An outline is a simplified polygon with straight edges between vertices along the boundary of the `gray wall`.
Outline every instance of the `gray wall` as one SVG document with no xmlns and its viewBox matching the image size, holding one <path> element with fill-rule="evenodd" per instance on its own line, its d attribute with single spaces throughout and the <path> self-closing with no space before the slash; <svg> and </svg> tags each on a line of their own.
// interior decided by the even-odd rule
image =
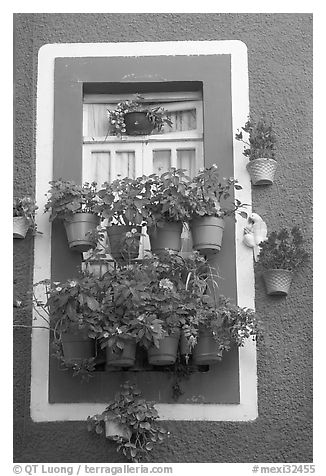
<svg viewBox="0 0 326 476">
<path fill-rule="evenodd" d="M 276 182 L 273 187 L 253 188 L 253 209 L 263 216 L 270 230 L 296 223 L 303 227 L 311 252 L 312 242 L 312 14 L 176 14 L 172 13 L 114 14 L 45 14 L 19 14 L 15 16 L 15 49 L 16 109 L 15 122 L 14 191 L 17 196 L 34 192 L 35 126 L 37 56 L 39 48 L 45 43 L 198 40 L 241 40 L 247 44 L 249 59 L 250 95 L 251 112 L 256 116 L 264 112 L 272 118 L 278 140 L 277 156 L 279 167 Z M 256 309 L 264 324 L 264 341 L 258 345 L 258 383 L 259 419 L 249 423 L 207 422 L 167 422 L 167 426 L 172 433 L 171 439 L 153 452 L 153 462 L 312 462 L 312 262 L 310 261 L 297 275 L 288 298 L 267 298 L 260 275 L 256 275 Z M 30 330 L 17 328 L 14 332 L 14 433 L 14 461 L 19 462 L 117 462 L 122 460 L 110 443 L 87 433 L 84 422 L 32 423 L 29 416 L 30 349 Z M 14 242 L 14 291 L 17 298 L 23 301 L 23 308 L 14 309 L 14 322 L 30 323 L 31 313 L 26 294 L 32 283 L 32 238 L 29 234 L 27 240 Z"/>
</svg>

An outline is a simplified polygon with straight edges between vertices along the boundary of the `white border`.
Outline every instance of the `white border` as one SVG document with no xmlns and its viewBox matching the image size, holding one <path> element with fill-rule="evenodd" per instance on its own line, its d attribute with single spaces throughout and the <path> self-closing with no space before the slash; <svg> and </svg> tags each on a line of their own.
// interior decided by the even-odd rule
<svg viewBox="0 0 326 476">
<path fill-rule="evenodd" d="M 231 59 L 232 116 L 234 132 L 245 123 L 249 112 L 249 95 L 247 49 L 245 44 L 240 41 L 179 41 L 175 42 L 113 43 L 48 44 L 39 49 L 38 64 L 36 154 L 36 198 L 39 208 L 37 219 L 38 229 L 44 233 L 36 237 L 34 253 L 34 283 L 51 276 L 51 228 L 47 216 L 42 213 L 46 199 L 45 194 L 49 187 L 48 183 L 52 178 L 53 154 L 53 118 L 54 60 L 58 57 L 104 57 L 125 56 L 210 55 L 229 54 Z M 239 353 L 240 391 L 240 404 L 156 404 L 161 420 L 250 421 L 258 417 L 257 393 L 256 344 L 249 340 Z M 35 422 L 63 420 L 67 421 L 84 420 L 89 415 L 102 411 L 105 405 L 88 403 L 50 404 L 48 400 L 49 360 L 48 330 L 35 328 L 32 333 L 31 390 L 31 417 Z M 237 292 L 239 305 L 254 308 L 254 275 L 251 249 L 244 246 L 242 242 L 244 219 L 238 217 L 236 227 Z M 251 203 L 251 186 L 240 142 L 233 140 L 234 156 L 234 175 L 244 188 L 236 193 L 238 198 L 245 203 Z M 38 315 L 34 314 L 34 325 L 43 325 L 42 321 Z"/>
</svg>

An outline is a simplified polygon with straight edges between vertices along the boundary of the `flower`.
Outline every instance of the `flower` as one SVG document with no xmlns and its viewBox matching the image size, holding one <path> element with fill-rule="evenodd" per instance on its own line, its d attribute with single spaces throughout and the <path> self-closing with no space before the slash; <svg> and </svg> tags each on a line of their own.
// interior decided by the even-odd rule
<svg viewBox="0 0 326 476">
<path fill-rule="evenodd" d="M 169 279 L 165 278 L 160 280 L 159 285 L 160 288 L 173 290 L 173 284 Z"/>
<path fill-rule="evenodd" d="M 77 282 L 73 280 L 69 281 L 69 283 L 70 287 L 74 287 L 77 286 Z"/>
<path fill-rule="evenodd" d="M 127 238 L 131 238 L 132 236 L 132 232 L 129 231 L 125 233 L 127 234 L 125 235 Z"/>
<path fill-rule="evenodd" d="M 137 233 L 137 229 L 133 228 L 131 231 L 132 235 L 133 234 Z"/>
<path fill-rule="evenodd" d="M 58 286 L 57 288 L 56 286 L 56 291 L 60 292 L 61 290 L 62 292 L 62 287 Z"/>
</svg>

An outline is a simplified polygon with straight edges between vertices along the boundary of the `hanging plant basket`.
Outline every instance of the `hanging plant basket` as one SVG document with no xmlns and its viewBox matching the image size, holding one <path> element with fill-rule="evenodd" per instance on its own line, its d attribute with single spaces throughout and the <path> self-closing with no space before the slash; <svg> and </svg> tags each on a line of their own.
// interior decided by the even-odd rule
<svg viewBox="0 0 326 476">
<path fill-rule="evenodd" d="M 29 224 L 28 220 L 24 217 L 13 217 L 13 238 L 19 239 L 23 239 L 25 238 L 30 225 Z"/>
<path fill-rule="evenodd" d="M 78 362 L 95 357 L 95 340 L 88 337 L 88 334 L 86 330 L 76 329 L 71 331 L 63 333 L 61 337 L 64 358 L 66 363 Z"/>
<path fill-rule="evenodd" d="M 156 254 L 161 252 L 166 249 L 170 249 L 176 252 L 180 251 L 181 247 L 181 235 L 183 226 L 181 222 L 164 222 L 162 226 L 153 227 L 149 227 L 148 233 L 150 240 L 151 247 L 151 251 Z"/>
<path fill-rule="evenodd" d="M 92 213 L 76 213 L 70 218 L 64 220 L 64 223 L 66 231 L 69 247 L 77 251 L 85 252 L 92 248 L 96 247 L 96 242 L 95 242 L 87 236 L 88 233 L 94 231 L 98 225 L 100 220 L 98 216 Z"/>
<path fill-rule="evenodd" d="M 106 361 L 108 366 L 121 367 L 130 367 L 135 364 L 136 352 L 136 342 L 132 338 L 124 341 L 124 348 L 121 350 L 113 351 L 111 347 L 106 347 Z"/>
<path fill-rule="evenodd" d="M 263 275 L 266 287 L 267 295 L 274 295 L 285 296 L 288 294 L 292 280 L 293 275 L 292 271 L 283 269 L 269 269 L 271 270 L 264 271 Z"/>
<path fill-rule="evenodd" d="M 212 332 L 207 329 L 203 330 L 200 330 L 197 343 L 194 347 L 192 353 L 193 363 L 197 365 L 211 365 L 221 361 L 222 356 L 217 343 L 213 337 Z"/>
<path fill-rule="evenodd" d="M 132 432 L 128 426 L 121 423 L 120 423 L 114 419 L 113 418 L 114 415 L 112 413 L 112 420 L 109 415 L 109 419 L 105 420 L 105 430 L 106 438 L 108 438 L 112 439 L 117 436 L 121 437 L 125 440 L 129 440 L 132 434 Z"/>
<path fill-rule="evenodd" d="M 125 113 L 124 117 L 124 121 L 126 128 L 126 135 L 147 135 L 151 134 L 154 129 L 154 124 L 148 119 L 146 111 L 137 111 Z"/>
<path fill-rule="evenodd" d="M 110 253 L 112 257 L 116 260 L 127 260 L 136 259 L 139 254 L 140 237 L 141 231 L 141 226 L 125 225 L 111 225 L 107 227 L 107 234 L 109 239 L 110 247 Z M 128 249 L 125 244 L 126 233 L 131 232 L 132 229 L 136 229 L 137 233 L 134 239 L 134 245 Z"/>
<path fill-rule="evenodd" d="M 190 224 L 191 234 L 192 232 L 193 248 L 196 250 L 201 252 L 205 254 L 212 254 L 220 251 L 222 244 L 223 235 L 224 229 L 224 222 L 223 218 L 219 218 L 214 216 L 204 216 L 202 217 L 197 217 L 191 220 Z"/>
<path fill-rule="evenodd" d="M 250 175 L 251 179 L 253 185 L 269 185 L 273 184 L 275 174 L 277 165 L 277 163 L 274 159 L 266 158 L 258 158 L 250 161 L 247 165 L 247 169 Z"/>
<path fill-rule="evenodd" d="M 166 365 L 170 365 L 174 364 L 176 360 L 178 347 L 180 338 L 180 332 L 176 332 L 160 340 L 159 348 L 153 345 L 148 350 L 148 361 L 150 365 L 161 366 Z"/>
</svg>

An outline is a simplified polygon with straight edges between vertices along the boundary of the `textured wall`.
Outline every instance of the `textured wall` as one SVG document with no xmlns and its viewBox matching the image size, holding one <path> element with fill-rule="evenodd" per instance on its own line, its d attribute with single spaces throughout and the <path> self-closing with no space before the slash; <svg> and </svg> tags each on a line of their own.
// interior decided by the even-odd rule
<svg viewBox="0 0 326 476">
<path fill-rule="evenodd" d="M 264 111 L 272 118 L 278 140 L 277 158 L 279 165 L 276 183 L 271 187 L 253 188 L 253 203 L 255 211 L 264 217 L 270 230 L 296 223 L 303 227 L 311 250 L 312 244 L 312 16 L 305 14 L 162 14 L 147 13 L 143 14 L 20 14 L 16 16 L 16 124 L 14 169 L 15 173 L 14 192 L 20 195 L 34 191 L 35 144 L 34 140 L 37 51 L 45 43 L 194 40 L 241 40 L 248 45 L 251 111 L 255 116 Z M 245 423 L 211 422 L 167 422 L 167 426 L 172 433 L 170 440 L 153 452 L 153 462 L 280 462 L 312 461 L 312 265 L 310 261 L 297 275 L 287 299 L 267 297 L 260 276 L 256 276 L 256 309 L 264 323 L 266 340 L 258 346 L 258 383 L 259 417 L 255 422 Z M 33 424 L 29 418 L 30 344 L 30 332 L 24 328 L 14 331 L 15 395 L 14 405 L 15 419 L 15 462 L 122 462 L 112 445 L 88 433 L 83 422 Z M 24 302 L 24 307 L 15 309 L 15 322 L 29 323 L 31 315 L 25 293 L 31 287 L 32 254 L 32 238 L 29 234 L 25 241 L 14 243 L 15 294 Z"/>
</svg>

